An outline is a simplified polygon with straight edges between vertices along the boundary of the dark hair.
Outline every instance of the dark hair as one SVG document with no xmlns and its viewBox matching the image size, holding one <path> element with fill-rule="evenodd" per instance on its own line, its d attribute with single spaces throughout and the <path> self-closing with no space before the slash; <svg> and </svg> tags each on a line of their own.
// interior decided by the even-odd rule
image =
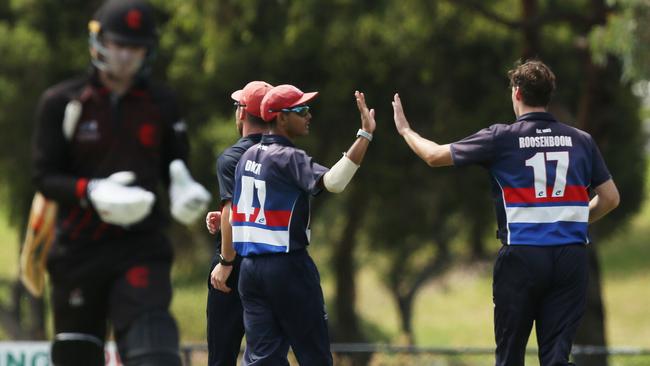
<svg viewBox="0 0 650 366">
<path fill-rule="evenodd" d="M 529 60 L 524 63 L 518 65 L 512 70 L 508 71 L 508 76 L 510 80 L 510 87 L 519 87 L 523 100 L 524 104 L 533 107 L 541 106 L 546 107 L 549 103 L 556 86 L 555 81 L 556 79 L 554 74 L 549 67 L 539 60 Z"/>
<path fill-rule="evenodd" d="M 266 122 L 260 117 L 258 117 L 247 112 L 246 114 L 246 118 L 250 125 L 256 127 L 264 128 L 268 127 L 269 124 Z"/>
</svg>

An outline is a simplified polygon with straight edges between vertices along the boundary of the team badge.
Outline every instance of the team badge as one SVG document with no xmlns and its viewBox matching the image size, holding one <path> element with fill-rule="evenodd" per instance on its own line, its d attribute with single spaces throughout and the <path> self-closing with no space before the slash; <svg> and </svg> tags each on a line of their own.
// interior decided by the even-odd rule
<svg viewBox="0 0 650 366">
<path fill-rule="evenodd" d="M 98 121 L 96 120 L 87 120 L 81 122 L 78 127 L 76 135 L 76 139 L 82 142 L 97 141 L 100 137 Z"/>
<path fill-rule="evenodd" d="M 149 285 L 149 274 L 150 272 L 148 267 L 144 266 L 137 266 L 133 267 L 127 271 L 126 276 L 127 281 L 132 287 L 137 288 L 147 288 Z"/>
<path fill-rule="evenodd" d="M 138 137 L 141 144 L 146 147 L 150 147 L 154 146 L 155 142 L 156 132 L 156 128 L 153 124 L 147 123 L 143 123 L 140 127 L 138 134 Z"/>
<path fill-rule="evenodd" d="M 128 27 L 134 29 L 139 29 L 141 26 L 141 22 L 142 14 L 139 10 L 135 9 L 133 9 L 128 12 L 125 17 Z"/>
<path fill-rule="evenodd" d="M 85 301 L 82 290 L 80 288 L 76 288 L 70 292 L 70 294 L 68 302 L 70 306 L 75 307 L 80 307 L 84 305 Z"/>
</svg>

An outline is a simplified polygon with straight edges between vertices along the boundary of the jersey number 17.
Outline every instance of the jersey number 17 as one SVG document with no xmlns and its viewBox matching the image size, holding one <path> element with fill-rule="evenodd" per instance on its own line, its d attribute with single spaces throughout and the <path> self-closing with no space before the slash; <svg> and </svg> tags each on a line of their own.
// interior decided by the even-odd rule
<svg viewBox="0 0 650 366">
<path fill-rule="evenodd" d="M 559 151 L 557 152 L 539 152 L 534 155 L 525 161 L 525 165 L 533 168 L 535 193 L 536 198 L 547 198 L 547 175 L 546 166 L 548 161 L 557 161 L 555 176 L 555 181 L 551 193 L 551 197 L 563 197 L 565 192 L 566 184 L 566 180 L 569 163 L 569 151 Z"/>
</svg>

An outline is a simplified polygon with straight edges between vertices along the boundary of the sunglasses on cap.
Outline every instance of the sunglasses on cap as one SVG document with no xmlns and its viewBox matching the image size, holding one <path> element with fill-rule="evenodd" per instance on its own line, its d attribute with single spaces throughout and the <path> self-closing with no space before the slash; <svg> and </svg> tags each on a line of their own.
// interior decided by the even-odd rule
<svg viewBox="0 0 650 366">
<path fill-rule="evenodd" d="M 292 112 L 302 117 L 305 117 L 309 113 L 310 107 L 305 105 L 301 106 L 298 106 L 290 108 L 285 108 L 277 110 L 273 110 L 273 109 L 269 110 L 269 112 L 282 112 L 287 113 Z"/>
<path fill-rule="evenodd" d="M 232 104 L 237 108 L 242 107 L 242 108 L 247 106 L 246 104 L 242 103 L 238 102 L 240 101 L 236 101 Z"/>
</svg>

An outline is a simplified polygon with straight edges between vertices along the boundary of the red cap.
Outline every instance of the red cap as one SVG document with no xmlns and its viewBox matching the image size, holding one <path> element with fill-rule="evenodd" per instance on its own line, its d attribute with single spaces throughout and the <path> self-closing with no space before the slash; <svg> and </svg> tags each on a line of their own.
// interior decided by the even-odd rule
<svg viewBox="0 0 650 366">
<path fill-rule="evenodd" d="M 261 104 L 262 117 L 266 122 L 270 122 L 277 116 L 278 112 L 272 112 L 271 110 L 276 111 L 282 109 L 289 108 L 303 104 L 315 98 L 318 94 L 318 92 L 311 92 L 305 93 L 293 85 L 284 84 L 272 88 L 264 97 Z"/>
<path fill-rule="evenodd" d="M 250 81 L 243 89 L 235 91 L 231 94 L 231 98 L 241 104 L 245 105 L 244 110 L 250 114 L 261 118 L 262 116 L 260 109 L 261 102 L 264 97 L 273 87 L 273 86 L 263 81 Z"/>
</svg>

